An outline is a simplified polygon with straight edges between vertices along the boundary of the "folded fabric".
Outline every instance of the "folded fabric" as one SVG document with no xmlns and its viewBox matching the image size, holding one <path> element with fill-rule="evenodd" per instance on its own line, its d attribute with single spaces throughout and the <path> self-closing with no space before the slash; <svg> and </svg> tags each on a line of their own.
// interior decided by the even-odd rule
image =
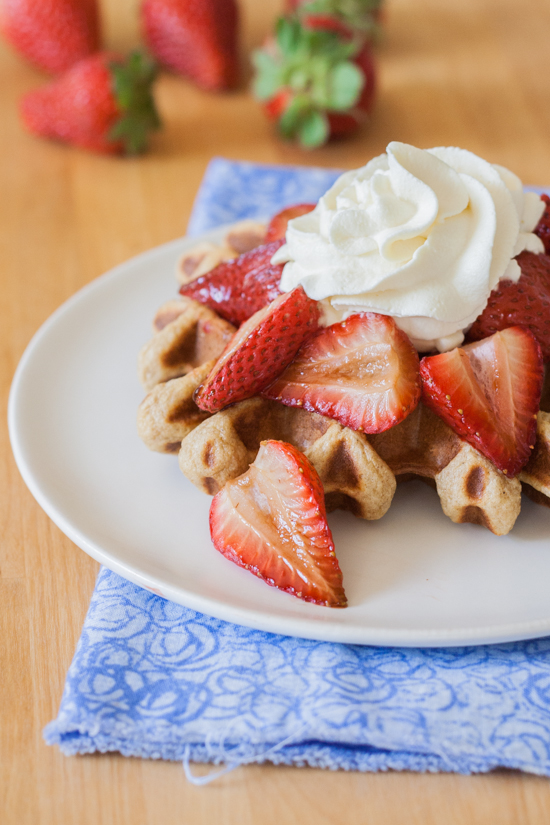
<svg viewBox="0 0 550 825">
<path fill-rule="evenodd" d="M 222 225 L 246 218 L 257 219 L 268 219 L 276 212 L 287 206 L 299 203 L 315 203 L 327 190 L 341 174 L 341 170 L 268 165 L 229 161 L 222 158 L 214 158 L 209 164 L 197 195 L 188 226 L 188 235 L 197 235 Z"/>
<path fill-rule="evenodd" d="M 45 728 L 45 739 L 67 754 L 114 751 L 131 756 L 237 764 L 255 761 L 359 770 L 394 770 L 477 772 L 505 766 L 550 776 L 550 639 L 479 647 L 439 649 L 395 649 L 344 645 L 286 637 L 241 627 L 180 607 L 133 585 L 107 569 L 101 569 L 78 647 L 68 674 L 58 718 Z M 216 159 L 209 166 L 189 225 L 193 235 L 240 217 L 267 217 L 288 204 L 316 200 L 336 178 L 336 171 L 262 166 Z"/>
<path fill-rule="evenodd" d="M 103 569 L 99 576 L 77 651 L 69 672 L 59 715 L 45 730 L 46 742 L 59 744 L 64 754 L 117 751 L 129 756 L 235 763 L 258 761 L 361 770 L 401 769 L 471 773 L 501 766 L 550 775 L 550 639 L 493 646 L 441 649 L 396 649 L 343 645 L 274 635 L 223 622 L 166 601 Z"/>
</svg>

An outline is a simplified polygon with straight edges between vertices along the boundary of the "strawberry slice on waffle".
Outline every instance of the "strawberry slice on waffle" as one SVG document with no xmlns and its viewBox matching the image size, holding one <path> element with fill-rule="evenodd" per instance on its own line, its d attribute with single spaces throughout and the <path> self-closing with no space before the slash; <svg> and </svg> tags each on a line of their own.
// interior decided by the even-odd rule
<svg viewBox="0 0 550 825">
<path fill-rule="evenodd" d="M 541 199 L 545 205 L 544 211 L 534 231 L 534 233 L 543 241 L 545 252 L 548 256 L 550 253 L 550 197 L 546 194 L 542 194 Z"/>
<path fill-rule="evenodd" d="M 289 221 L 293 219 L 309 213 L 315 208 L 316 204 L 303 203 L 288 207 L 275 215 L 271 220 L 267 228 L 265 239 L 266 243 L 286 238 L 285 237 Z"/>
<path fill-rule="evenodd" d="M 521 269 L 521 276 L 516 284 L 511 281 L 501 281 L 490 295 L 487 305 L 468 332 L 467 337 L 469 341 L 480 340 L 508 327 L 520 325 L 529 329 L 540 344 L 545 362 L 550 361 L 550 255 L 523 251 L 516 259 Z"/>
<path fill-rule="evenodd" d="M 232 338 L 203 385 L 198 390 L 193 399 L 200 409 L 210 412 L 216 412 L 228 405 L 251 397 L 267 387 L 295 356 L 303 342 L 318 328 L 319 311 L 317 303 L 306 295 L 302 287 L 298 287 L 291 292 L 282 294 L 268 306 L 257 312 L 242 325 Z"/>
<path fill-rule="evenodd" d="M 423 402 L 445 421 L 458 435 L 474 447 L 510 478 L 514 477 L 528 461 L 536 440 L 537 418 L 542 390 L 543 368 L 541 349 L 534 336 L 525 328 L 517 326 L 508 328 L 478 342 L 437 355 L 423 358 L 420 365 Z"/>
<path fill-rule="evenodd" d="M 229 261 L 222 262 L 204 275 L 180 287 L 181 294 L 208 306 L 215 311 L 223 318 L 237 327 L 280 295 L 279 283 L 282 275 L 283 265 L 271 265 L 271 258 L 283 243 L 281 239 L 264 244 Z"/>
<path fill-rule="evenodd" d="M 310 602 L 331 607 L 345 607 L 347 602 L 342 583 L 342 575 L 335 553 L 332 535 L 327 521 L 322 483 L 317 473 L 306 457 L 290 444 L 274 440 L 262 442 L 256 459 L 245 474 L 228 483 L 213 499 L 210 511 L 210 529 L 215 548 L 231 561 L 252 572 L 272 586 Z"/>
<path fill-rule="evenodd" d="M 389 316 L 367 312 L 350 316 L 344 321 L 319 330 L 301 349 L 296 358 L 263 394 L 288 406 L 298 406 L 334 419 L 346 427 L 368 433 L 377 433 L 388 429 L 403 420 L 417 406 L 421 391 L 420 387 L 418 355 L 407 336 Z"/>
</svg>

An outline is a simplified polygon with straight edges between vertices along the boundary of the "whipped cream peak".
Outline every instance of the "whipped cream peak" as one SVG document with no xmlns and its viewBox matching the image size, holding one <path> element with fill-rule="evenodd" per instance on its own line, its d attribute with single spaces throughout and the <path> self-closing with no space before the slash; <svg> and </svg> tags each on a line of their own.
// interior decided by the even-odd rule
<svg viewBox="0 0 550 825">
<path fill-rule="evenodd" d="M 518 280 L 521 271 L 514 257 L 525 249 L 539 253 L 543 251 L 542 241 L 532 233 L 544 209 L 544 204 L 535 193 L 524 193 L 520 179 L 506 168 L 493 165 L 468 151 L 449 146 L 424 150 L 399 142 L 391 142 L 385 154 L 375 158 L 361 168 L 344 173 L 326 193 L 312 212 L 288 222 L 286 244 L 275 253 L 273 263 L 285 263 L 281 284 L 283 292 L 302 285 L 308 296 L 322 303 L 327 324 L 361 311 L 374 311 L 392 316 L 421 352 L 436 348 L 444 351 L 462 343 L 465 331 L 486 305 L 490 293 L 501 279 Z"/>
</svg>

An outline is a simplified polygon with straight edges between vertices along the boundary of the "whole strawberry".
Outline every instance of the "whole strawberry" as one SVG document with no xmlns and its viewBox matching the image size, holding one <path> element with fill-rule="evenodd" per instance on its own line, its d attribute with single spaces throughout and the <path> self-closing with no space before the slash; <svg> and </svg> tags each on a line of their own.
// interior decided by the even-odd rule
<svg viewBox="0 0 550 825">
<path fill-rule="evenodd" d="M 156 66 L 147 55 L 135 51 L 127 59 L 108 53 L 100 53 L 79 62 L 62 77 L 24 96 L 21 102 L 21 113 L 24 123 L 31 132 L 46 137 L 58 139 L 83 148 L 110 154 L 135 154 L 144 151 L 148 145 L 150 131 L 159 128 L 160 122 L 155 106 L 151 88 L 156 74 Z"/>
<path fill-rule="evenodd" d="M 97 0 L 0 0 L 0 30 L 7 40 L 26 58 L 41 69 L 56 74 L 63 73 L 81 59 L 96 52 L 100 46 Z"/>
<path fill-rule="evenodd" d="M 376 72 L 369 45 L 364 39 L 344 36 L 329 19 L 315 20 L 311 25 L 300 22 L 297 16 L 278 18 L 276 37 L 255 53 L 253 58 L 255 66 L 254 93 L 263 104 L 267 115 L 277 122 L 278 130 L 284 138 L 297 141 L 305 148 L 313 148 L 323 145 L 329 138 L 354 131 L 370 114 L 376 87 Z"/>
<path fill-rule="evenodd" d="M 238 78 L 238 12 L 236 0 L 145 0 L 142 6 L 142 20 L 145 41 L 149 49 L 159 62 L 176 73 L 184 75 L 206 90 L 217 91 L 234 86 Z"/>
</svg>

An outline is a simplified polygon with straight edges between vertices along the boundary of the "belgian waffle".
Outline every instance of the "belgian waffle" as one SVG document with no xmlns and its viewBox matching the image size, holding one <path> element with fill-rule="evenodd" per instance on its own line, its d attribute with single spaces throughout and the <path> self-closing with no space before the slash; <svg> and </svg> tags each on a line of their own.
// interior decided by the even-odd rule
<svg viewBox="0 0 550 825">
<path fill-rule="evenodd" d="M 289 408 L 258 396 L 236 404 L 212 416 L 197 427 L 182 441 L 179 459 L 180 469 L 199 489 L 213 496 L 230 480 L 244 473 L 256 457 L 261 441 L 268 439 L 282 440 L 295 446 L 307 456 L 321 477 L 325 492 L 327 509 L 346 509 L 363 518 L 378 519 L 389 509 L 396 485 L 394 476 L 386 464 L 361 435 L 325 417 L 296 408 Z"/>
<path fill-rule="evenodd" d="M 367 437 L 376 451 L 386 462 L 399 481 L 417 477 L 430 482 L 436 487 L 444 513 L 453 521 L 459 523 L 469 522 L 483 525 L 497 535 L 506 534 L 513 526 L 519 514 L 521 505 L 521 485 L 519 479 L 509 479 L 475 449 L 461 439 L 436 415 L 420 403 L 414 411 L 400 424 L 382 433 Z"/>
<path fill-rule="evenodd" d="M 266 225 L 252 220 L 243 220 L 233 225 L 226 234 L 221 244 L 216 244 L 209 242 L 204 242 L 197 244 L 182 255 L 177 263 L 176 276 L 180 284 L 185 284 L 205 274 L 223 261 L 230 260 L 258 246 L 264 242 L 266 231 Z"/>
<path fill-rule="evenodd" d="M 212 416 L 200 410 L 193 401 L 193 394 L 207 376 L 216 360 L 212 358 L 184 376 L 158 383 L 142 402 L 138 414 L 138 433 L 149 449 L 167 453 L 179 453 L 180 470 L 200 489 L 213 496 L 228 481 L 243 473 L 255 458 L 262 440 L 277 439 L 293 444 L 305 453 L 320 474 L 324 487 L 328 509 L 346 509 L 365 519 L 379 519 L 390 506 L 397 482 L 419 477 L 436 488 L 444 513 L 455 523 L 469 522 L 482 525 L 500 536 L 511 530 L 520 512 L 522 486 L 527 495 L 538 503 L 550 506 L 550 413 L 542 411 L 538 415 L 536 444 L 529 462 L 517 478 L 509 480 L 475 449 L 461 439 L 437 416 L 421 404 L 400 424 L 380 434 L 365 436 L 320 415 L 257 397 L 236 404 Z"/>
<path fill-rule="evenodd" d="M 158 384 L 186 374 L 207 361 L 218 358 L 228 342 L 236 331 L 233 326 L 207 307 L 189 298 L 182 297 L 178 300 L 168 302 L 156 314 L 154 324 L 155 332 L 152 339 L 141 349 L 138 362 L 139 377 L 144 389 L 148 391 Z"/>
<path fill-rule="evenodd" d="M 200 489 L 213 496 L 228 481 L 244 473 L 255 458 L 262 440 L 275 439 L 289 442 L 305 453 L 322 477 L 328 509 L 346 509 L 365 519 L 378 519 L 389 509 L 397 482 L 419 477 L 436 488 L 444 513 L 454 522 L 480 524 L 499 536 L 510 532 L 519 514 L 522 490 L 537 503 L 550 507 L 550 374 L 546 381 L 537 422 L 537 438 L 532 457 L 516 479 L 509 479 L 421 403 L 402 423 L 380 434 L 365 436 L 320 415 L 258 397 L 243 401 L 212 416 L 198 408 L 192 399 L 236 329 L 210 309 L 184 296 L 164 304 L 156 313 L 153 324 L 154 336 L 140 353 L 139 368 L 142 384 L 149 392 L 138 412 L 138 433 L 150 450 L 178 454 L 181 471 Z M 200 276 L 223 260 L 230 259 L 262 242 L 266 226 L 248 221 L 235 226 L 219 246 L 203 244 L 193 248 L 178 263 L 178 278 L 184 282 Z"/>
<path fill-rule="evenodd" d="M 139 406 L 137 420 L 138 434 L 148 448 L 154 451 L 166 453 L 176 453 L 180 450 L 182 440 L 196 427 L 211 415 L 199 409 L 193 399 L 194 392 L 206 378 L 215 363 L 213 358 L 186 375 L 156 385 Z"/>
</svg>

